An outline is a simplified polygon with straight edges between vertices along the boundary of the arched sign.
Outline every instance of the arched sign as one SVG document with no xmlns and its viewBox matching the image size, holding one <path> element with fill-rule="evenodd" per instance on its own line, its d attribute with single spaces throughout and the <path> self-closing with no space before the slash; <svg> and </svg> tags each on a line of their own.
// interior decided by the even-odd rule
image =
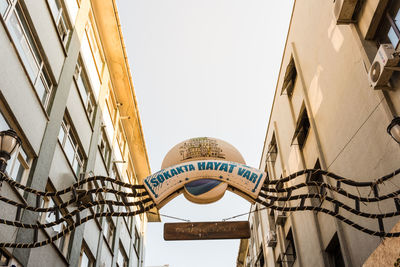
<svg viewBox="0 0 400 267">
<path fill-rule="evenodd" d="M 235 148 L 226 142 L 217 139 L 204 137 L 190 139 L 179 144 L 170 150 L 164 160 L 162 165 L 163 169 L 160 171 L 151 175 L 144 180 L 145 187 L 155 203 L 159 208 L 178 195 L 183 192 L 186 198 L 192 202 L 204 204 L 213 202 L 219 200 L 223 195 L 227 188 L 249 200 L 256 199 L 260 191 L 266 177 L 265 173 L 257 169 L 245 165 L 243 158 Z"/>
</svg>

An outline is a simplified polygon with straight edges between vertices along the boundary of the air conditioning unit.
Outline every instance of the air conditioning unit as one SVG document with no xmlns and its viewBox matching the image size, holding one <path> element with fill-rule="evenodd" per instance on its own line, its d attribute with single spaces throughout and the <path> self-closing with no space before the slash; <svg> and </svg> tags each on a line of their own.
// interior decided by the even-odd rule
<svg viewBox="0 0 400 267">
<path fill-rule="evenodd" d="M 275 247 L 277 243 L 276 232 L 271 230 L 266 233 L 266 238 L 267 246 L 270 247 Z"/>
<path fill-rule="evenodd" d="M 279 225 L 283 226 L 285 223 L 287 217 L 285 213 L 285 212 L 280 211 L 276 211 L 275 216 L 275 224 L 278 225 Z"/>
<path fill-rule="evenodd" d="M 335 0 L 334 3 L 334 14 L 338 25 L 339 24 L 347 24 L 352 23 L 355 21 L 353 19 L 357 4 L 359 0 Z"/>
<path fill-rule="evenodd" d="M 389 80 L 393 72 L 393 68 L 398 64 L 400 57 L 397 55 L 395 55 L 395 50 L 392 44 L 381 44 L 369 71 L 368 76 L 371 87 L 375 89 L 386 89 L 390 88 Z"/>
</svg>

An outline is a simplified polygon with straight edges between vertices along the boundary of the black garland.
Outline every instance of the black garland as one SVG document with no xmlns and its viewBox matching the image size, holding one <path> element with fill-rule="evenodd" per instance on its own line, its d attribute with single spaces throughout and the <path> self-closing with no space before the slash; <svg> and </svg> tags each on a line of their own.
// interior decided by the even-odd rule
<svg viewBox="0 0 400 267">
<path fill-rule="evenodd" d="M 23 228 L 34 229 L 34 239 L 32 243 L 0 243 L 0 247 L 29 248 L 44 246 L 60 238 L 82 224 L 95 218 L 104 217 L 116 217 L 133 216 L 147 212 L 156 206 L 145 189 L 143 185 L 134 185 L 103 176 L 96 176 L 83 179 L 69 187 L 55 192 L 44 192 L 23 185 L 10 178 L 4 173 L 0 173 L 0 182 L 5 181 L 11 186 L 21 189 L 36 196 L 36 206 L 30 206 L 25 203 L 19 203 L 10 199 L 0 196 L 0 201 L 17 207 L 17 215 L 15 221 L 0 219 L 0 224 Z M 310 211 L 325 213 L 367 234 L 382 237 L 400 237 L 400 232 L 385 232 L 383 225 L 383 219 L 399 216 L 400 212 L 400 189 L 384 195 L 379 196 L 379 186 L 400 173 L 399 169 L 372 182 L 357 182 L 326 171 L 315 169 L 308 169 L 297 172 L 279 180 L 266 180 L 256 201 L 267 208 L 283 212 Z M 39 222 L 32 224 L 20 222 L 20 215 L 22 210 L 44 213 L 53 212 L 58 215 L 55 221 L 43 224 Z M 395 211 L 383 213 L 369 213 L 360 210 L 360 203 L 379 203 L 389 199 L 394 200 Z M 41 241 L 36 240 L 38 229 L 44 229 L 54 226 L 67 221 L 69 226 L 57 234 Z M 343 216 L 339 211 L 344 210 L 357 216 L 377 221 L 379 230 L 373 230 L 363 226 Z M 47 208 L 39 207 L 42 200 L 47 197 L 61 196 L 68 193 L 72 195 L 70 199 L 55 206 Z M 111 185 L 123 187 L 132 192 L 126 192 L 106 187 L 84 190 L 82 186 L 95 181 L 107 182 Z M 342 184 L 357 190 L 364 187 L 370 187 L 373 197 L 364 197 L 350 193 L 342 188 Z M 110 206 L 110 212 L 95 213 L 80 219 L 81 212 L 96 206 Z M 122 201 L 97 199 L 97 195 L 101 193 L 111 193 L 117 197 L 122 196 Z M 114 212 L 113 206 L 134 207 L 134 211 L 126 212 Z M 330 182 L 335 182 L 335 186 L 323 181 L 315 181 L 311 178 L 323 175 Z M 295 194 L 305 188 L 317 190 L 319 193 Z M 336 193 L 345 197 L 345 203 L 331 196 Z M 311 205 L 305 205 L 305 201 L 309 199 L 319 199 L 319 203 L 311 201 Z M 330 208 L 322 207 L 324 201 L 331 203 Z M 59 216 L 61 209 L 65 211 L 68 206 L 72 211 L 61 213 L 63 217 Z M 299 181 L 304 174 L 306 178 L 305 181 Z M 136 201 L 127 200 L 132 196 Z M 289 186 L 287 182 L 297 183 Z M 353 207 L 346 203 L 353 203 Z"/>
</svg>

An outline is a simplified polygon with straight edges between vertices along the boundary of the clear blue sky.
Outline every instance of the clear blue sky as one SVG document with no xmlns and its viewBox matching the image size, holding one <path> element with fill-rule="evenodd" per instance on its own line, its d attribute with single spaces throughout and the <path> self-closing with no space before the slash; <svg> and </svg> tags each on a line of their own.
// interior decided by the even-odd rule
<svg viewBox="0 0 400 267">
<path fill-rule="evenodd" d="M 122 27 L 133 77 L 152 172 L 159 171 L 164 155 L 175 145 L 188 138 L 203 136 L 220 138 L 234 145 L 242 154 L 248 165 L 258 168 L 278 73 L 293 4 L 293 0 L 270 1 L 261 0 L 117 0 Z M 225 241 L 163 241 L 163 223 L 149 223 L 147 233 L 146 256 L 146 266 L 169 264 L 173 267 L 236 266 L 239 240 Z M 181 196 L 172 201 L 159 211 L 160 213 L 185 218 L 194 221 L 216 221 L 249 211 L 249 203 L 240 197 L 228 192 L 222 200 L 210 205 L 197 205 L 189 202 Z M 237 219 L 246 220 L 247 215 Z M 173 220 L 163 218 L 164 222 Z"/>
</svg>

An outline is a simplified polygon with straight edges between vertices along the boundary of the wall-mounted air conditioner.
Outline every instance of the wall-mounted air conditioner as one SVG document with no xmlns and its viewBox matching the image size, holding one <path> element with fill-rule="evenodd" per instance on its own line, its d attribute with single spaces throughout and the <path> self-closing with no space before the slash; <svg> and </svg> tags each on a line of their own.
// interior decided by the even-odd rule
<svg viewBox="0 0 400 267">
<path fill-rule="evenodd" d="M 335 0 L 334 3 L 334 14 L 338 25 L 339 24 L 344 24 L 353 23 L 354 21 L 354 12 L 356 11 L 356 7 L 359 0 Z"/>
<path fill-rule="evenodd" d="M 277 243 L 277 239 L 275 231 L 274 231 L 271 230 L 266 233 L 266 242 L 268 247 L 275 247 Z"/>
<path fill-rule="evenodd" d="M 368 73 L 368 78 L 371 86 L 375 89 L 386 89 L 390 88 L 389 81 L 395 68 L 399 62 L 400 58 L 396 53 L 395 55 L 395 50 L 392 44 L 381 44 L 373 62 Z"/>
</svg>

